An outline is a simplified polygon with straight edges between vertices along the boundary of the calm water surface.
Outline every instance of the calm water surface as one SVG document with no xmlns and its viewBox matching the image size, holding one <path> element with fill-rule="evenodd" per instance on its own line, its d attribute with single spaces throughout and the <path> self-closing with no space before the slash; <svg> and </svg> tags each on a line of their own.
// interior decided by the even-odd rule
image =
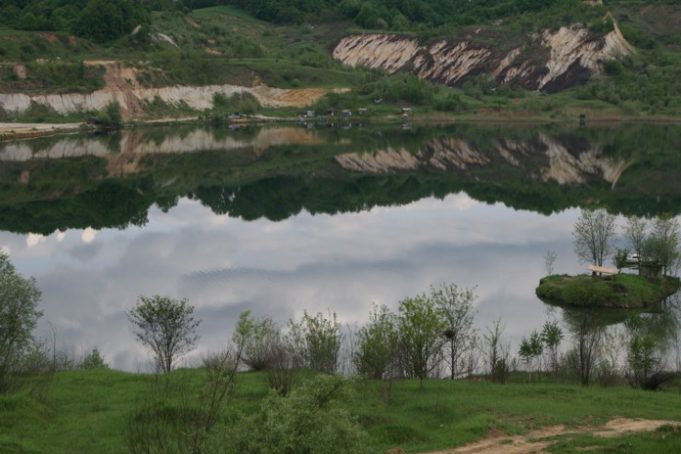
<svg viewBox="0 0 681 454">
<path fill-rule="evenodd" d="M 189 299 L 202 319 L 199 349 L 186 357 L 187 364 L 224 345 L 240 312 L 249 308 L 256 315 L 269 315 L 282 323 L 307 311 L 335 311 L 342 323 L 363 323 L 374 302 L 396 308 L 400 299 L 427 290 L 430 285 L 445 282 L 477 287 L 477 325 L 482 328 L 501 317 L 510 341 L 515 343 L 550 317 L 560 318 L 562 311 L 545 306 L 533 292 L 544 273 L 544 253 L 550 248 L 557 252 L 556 270 L 573 274 L 583 269 L 572 252 L 571 231 L 581 206 L 605 206 L 614 213 L 651 215 L 680 208 L 679 167 L 673 146 L 681 132 L 671 128 L 641 130 L 651 144 L 669 143 L 670 150 L 620 140 L 623 130 L 581 131 L 452 127 L 401 131 L 321 131 L 289 128 L 239 131 L 158 131 L 103 138 L 74 137 L 0 145 L 0 170 L 4 182 L 0 242 L 21 272 L 35 277 L 43 293 L 40 335 L 47 336 L 54 328 L 60 347 L 77 355 L 96 345 L 113 367 L 129 370 L 149 370 L 150 356 L 135 343 L 125 315 L 140 295 L 160 294 Z"/>
</svg>

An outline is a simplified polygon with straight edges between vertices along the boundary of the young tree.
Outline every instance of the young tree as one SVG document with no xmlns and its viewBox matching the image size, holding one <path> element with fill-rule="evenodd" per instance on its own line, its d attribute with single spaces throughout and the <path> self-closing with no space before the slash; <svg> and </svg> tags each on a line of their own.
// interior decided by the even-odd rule
<svg viewBox="0 0 681 454">
<path fill-rule="evenodd" d="M 602 210 L 582 210 L 580 217 L 576 223 L 573 232 L 575 252 L 580 259 L 585 262 L 590 262 L 598 266 L 603 266 L 605 260 L 612 252 L 612 240 L 615 233 L 615 217 Z"/>
<path fill-rule="evenodd" d="M 504 327 L 500 319 L 497 319 L 492 326 L 487 329 L 487 333 L 483 334 L 484 351 L 487 357 L 487 366 L 493 381 L 500 383 L 505 383 L 508 372 L 508 347 L 503 344 L 503 337 Z"/>
<path fill-rule="evenodd" d="M 274 350 L 280 341 L 281 334 L 278 325 L 270 318 L 263 318 L 253 322 L 252 332 L 244 346 L 243 361 L 249 368 L 256 371 L 269 369 L 272 365 L 273 360 L 275 354 Z"/>
<path fill-rule="evenodd" d="M 398 318 L 400 342 L 401 363 L 408 377 L 419 378 L 421 382 L 440 366 L 443 342 L 442 334 L 447 325 L 433 301 L 424 295 L 411 298 L 407 298 L 400 302 Z"/>
<path fill-rule="evenodd" d="M 453 284 L 444 284 L 437 288 L 431 288 L 430 298 L 440 313 L 442 318 L 445 322 L 445 329 L 443 333 L 448 349 L 448 360 L 450 368 L 450 379 L 455 380 L 460 364 L 470 344 L 470 337 L 474 334 L 473 325 L 475 313 L 473 303 L 476 297 L 473 289 L 465 289 Z"/>
<path fill-rule="evenodd" d="M 25 278 L 19 274 L 11 263 L 7 255 L 0 251 L 0 392 L 7 386 L 7 379 L 12 370 L 19 359 L 23 350 L 31 344 L 33 330 L 42 314 L 37 307 L 41 294 L 37 287 L 35 280 Z"/>
<path fill-rule="evenodd" d="M 325 373 L 335 373 L 337 369 L 341 340 L 340 326 L 337 322 L 335 313 L 328 318 L 321 313 L 311 316 L 305 311 L 303 318 L 299 323 L 289 322 L 289 345 L 299 352 L 307 367 Z"/>
<path fill-rule="evenodd" d="M 396 317 L 386 306 L 375 307 L 370 315 L 368 324 L 359 329 L 356 335 L 357 349 L 353 355 L 353 362 L 359 375 L 365 377 L 375 379 L 382 379 L 391 372 L 397 355 L 399 335 Z"/>
<path fill-rule="evenodd" d="M 543 344 L 545 345 L 549 358 L 550 367 L 554 374 L 557 372 L 559 362 L 558 355 L 558 348 L 563 338 L 563 333 L 557 321 L 547 321 L 544 325 L 541 333 Z"/>
<path fill-rule="evenodd" d="M 96 346 L 90 353 L 83 358 L 79 365 L 79 369 L 108 369 L 109 367 L 104 360 Z"/>
<path fill-rule="evenodd" d="M 529 338 L 523 338 L 519 348 L 519 355 L 530 369 L 531 370 L 535 360 L 540 359 L 543 352 L 543 343 L 541 334 L 536 331 L 533 331 Z M 537 368 L 539 372 L 541 368 L 540 362 Z"/>
<path fill-rule="evenodd" d="M 149 347 L 153 351 L 158 369 L 165 373 L 172 371 L 175 360 L 182 355 L 192 350 L 199 338 L 195 331 L 201 322 L 194 316 L 194 308 L 186 299 L 180 300 L 155 295 L 151 297 L 140 297 L 136 306 L 128 312 L 128 319 L 134 325 L 136 338 L 141 343 Z"/>
</svg>

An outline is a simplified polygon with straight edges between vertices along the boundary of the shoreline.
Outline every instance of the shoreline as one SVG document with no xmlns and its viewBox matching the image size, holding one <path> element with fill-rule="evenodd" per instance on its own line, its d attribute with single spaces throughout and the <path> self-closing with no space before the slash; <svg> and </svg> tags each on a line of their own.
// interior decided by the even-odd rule
<svg viewBox="0 0 681 454">
<path fill-rule="evenodd" d="M 512 116 L 510 112 L 501 112 L 497 115 L 483 114 L 449 115 L 447 114 L 417 113 L 407 118 L 392 114 L 372 116 L 366 119 L 368 124 L 403 123 L 410 123 L 419 125 L 430 124 L 438 124 L 443 125 L 457 123 L 482 124 L 549 124 L 558 123 L 579 125 L 579 119 L 564 115 L 554 117 L 530 115 L 526 116 Z M 98 128 L 84 122 L 52 123 L 22 123 L 0 122 L 0 142 L 28 139 L 81 132 L 96 132 Z M 631 123 L 643 123 L 665 125 L 681 125 L 681 117 L 665 116 L 652 116 L 618 115 L 591 116 L 587 115 L 586 127 L 593 125 L 617 125 Z M 138 126 L 144 126 L 167 125 L 209 121 L 198 116 L 162 118 L 150 119 L 133 119 L 123 124 L 122 129 L 134 128 Z M 226 123 L 230 125 L 249 125 L 298 122 L 299 117 L 284 117 L 260 115 L 232 120 Z"/>
</svg>

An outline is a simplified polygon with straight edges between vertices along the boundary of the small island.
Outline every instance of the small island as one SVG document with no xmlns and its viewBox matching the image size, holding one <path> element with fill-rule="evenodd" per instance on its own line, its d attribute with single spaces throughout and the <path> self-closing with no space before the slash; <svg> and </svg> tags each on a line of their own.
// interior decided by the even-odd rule
<svg viewBox="0 0 681 454">
<path fill-rule="evenodd" d="M 604 260 L 611 255 L 613 239 L 615 235 L 615 217 L 602 210 L 592 211 L 584 209 L 573 230 L 575 252 L 583 262 L 592 262 L 588 267 L 590 274 L 575 275 L 553 274 L 554 252 L 547 253 L 546 264 L 548 275 L 540 280 L 535 294 L 546 303 L 576 307 L 626 309 L 638 309 L 654 307 L 681 290 L 681 279 L 671 275 L 681 262 L 681 235 L 675 219 L 663 217 L 653 220 L 650 227 L 645 219 L 629 218 L 624 228 L 624 235 L 632 249 L 619 249 L 613 258 L 616 268 L 603 267 Z"/>
<path fill-rule="evenodd" d="M 574 276 L 566 275 L 554 275 L 543 278 L 536 290 L 537 297 L 548 303 L 573 306 L 607 308 L 646 308 L 657 305 L 666 298 L 677 292 L 681 287 L 681 280 L 676 277 L 667 276 L 661 279 L 655 279 L 633 274 L 619 274 L 611 276 L 603 276 L 581 275 Z"/>
</svg>

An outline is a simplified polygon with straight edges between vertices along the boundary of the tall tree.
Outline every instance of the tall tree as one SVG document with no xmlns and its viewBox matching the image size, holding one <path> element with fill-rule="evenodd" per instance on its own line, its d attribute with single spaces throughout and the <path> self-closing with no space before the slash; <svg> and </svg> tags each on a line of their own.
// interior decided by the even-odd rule
<svg viewBox="0 0 681 454">
<path fill-rule="evenodd" d="M 128 318 L 135 328 L 135 335 L 138 341 L 147 346 L 153 351 L 158 369 L 165 373 L 171 372 L 176 359 L 182 355 L 192 350 L 199 338 L 195 331 L 201 322 L 194 315 L 194 308 L 186 299 L 180 300 L 155 295 L 151 297 L 140 297 L 136 306 L 128 312 Z"/>
<path fill-rule="evenodd" d="M 440 366 L 442 355 L 442 334 L 446 325 L 433 301 L 425 295 L 420 295 L 413 298 L 407 298 L 401 301 L 398 312 L 398 320 L 400 335 L 400 350 L 402 366 L 408 377 L 418 378 L 421 382 Z"/>
<path fill-rule="evenodd" d="M 8 256 L 0 250 L 0 392 L 7 386 L 7 379 L 22 351 L 28 346 L 32 339 L 32 333 L 42 313 L 37 308 L 41 295 L 33 278 L 27 279 L 20 275 L 10 261 Z"/>
<path fill-rule="evenodd" d="M 633 251 L 638 257 L 639 262 L 640 261 L 644 252 L 644 249 L 646 238 L 647 223 L 645 219 L 633 216 L 627 218 L 627 222 L 625 226 L 625 235 L 630 244 Z"/>
<path fill-rule="evenodd" d="M 448 360 L 450 368 L 450 376 L 452 380 L 456 378 L 459 365 L 470 344 L 470 339 L 473 334 L 473 324 L 475 313 L 473 304 L 476 298 L 474 289 L 461 288 L 454 284 L 444 284 L 437 288 L 431 288 L 430 298 L 434 303 L 445 323 L 444 335 L 448 350 Z"/>
<path fill-rule="evenodd" d="M 402 365 L 407 376 L 420 379 L 421 382 L 440 366 L 443 342 L 442 335 L 446 325 L 433 301 L 424 295 L 411 298 L 407 298 L 400 302 L 398 316 Z"/>
<path fill-rule="evenodd" d="M 580 217 L 576 223 L 573 232 L 575 252 L 582 261 L 586 262 L 590 262 L 598 266 L 603 266 L 604 261 L 612 252 L 612 240 L 615 234 L 615 216 L 609 214 L 604 210 L 601 209 L 597 210 L 582 210 Z"/>
</svg>

